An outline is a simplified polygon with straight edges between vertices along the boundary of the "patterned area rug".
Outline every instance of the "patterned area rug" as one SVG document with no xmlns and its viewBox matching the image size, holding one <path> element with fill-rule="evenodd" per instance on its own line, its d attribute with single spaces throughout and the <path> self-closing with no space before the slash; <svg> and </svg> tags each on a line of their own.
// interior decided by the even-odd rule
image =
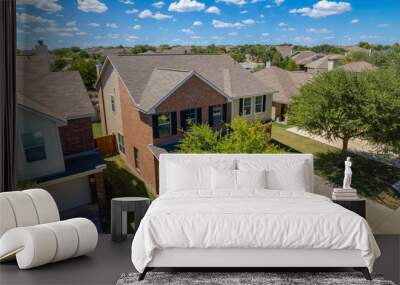
<svg viewBox="0 0 400 285">
<path fill-rule="evenodd" d="M 395 283 L 384 279 L 380 276 L 373 275 L 373 281 L 366 280 L 360 272 L 321 272 L 317 273 L 307 272 L 281 272 L 277 273 L 271 272 L 148 272 L 144 280 L 138 281 L 139 273 L 133 273 L 123 274 L 117 282 L 117 285 L 138 285 L 155 284 L 160 285 L 169 284 L 173 285 L 196 284 L 229 285 L 265 284 L 268 285 L 296 285 L 300 284 L 331 285 L 357 285 L 361 284 L 376 285 L 395 285 Z"/>
</svg>

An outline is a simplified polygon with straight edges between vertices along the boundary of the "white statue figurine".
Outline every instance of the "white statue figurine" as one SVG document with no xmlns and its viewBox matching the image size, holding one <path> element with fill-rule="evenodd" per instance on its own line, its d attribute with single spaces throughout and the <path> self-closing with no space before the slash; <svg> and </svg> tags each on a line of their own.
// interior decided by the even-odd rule
<svg viewBox="0 0 400 285">
<path fill-rule="evenodd" d="M 343 189 L 352 189 L 351 187 L 352 171 L 351 169 L 352 163 L 349 156 L 346 160 L 345 163 L 344 179 L 343 182 Z"/>
</svg>

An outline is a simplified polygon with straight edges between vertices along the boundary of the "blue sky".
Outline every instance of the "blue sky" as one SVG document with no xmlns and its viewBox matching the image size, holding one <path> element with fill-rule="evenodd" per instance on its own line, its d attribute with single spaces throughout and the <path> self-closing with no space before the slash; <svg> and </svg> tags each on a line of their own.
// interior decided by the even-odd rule
<svg viewBox="0 0 400 285">
<path fill-rule="evenodd" d="M 51 48 L 75 46 L 86 47 L 95 46 L 149 44 L 156 45 L 164 43 L 175 45 L 180 44 L 236 44 L 253 43 L 276 44 L 289 42 L 295 44 L 314 45 L 323 43 L 348 45 L 363 41 L 386 44 L 400 42 L 400 0 L 343 0 L 339 1 L 323 0 L 158 0 L 151 1 L 146 0 L 17 0 L 17 40 L 19 48 L 31 48 L 38 39 L 43 39 Z"/>
</svg>

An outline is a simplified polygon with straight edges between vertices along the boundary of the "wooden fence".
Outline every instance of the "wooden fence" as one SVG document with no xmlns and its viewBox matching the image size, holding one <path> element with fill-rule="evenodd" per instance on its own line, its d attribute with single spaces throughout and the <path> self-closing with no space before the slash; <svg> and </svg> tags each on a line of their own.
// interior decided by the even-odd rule
<svg viewBox="0 0 400 285">
<path fill-rule="evenodd" d="M 109 156 L 113 155 L 118 154 L 118 150 L 116 140 L 116 138 L 114 134 L 110 135 L 99 137 L 95 139 L 96 147 L 99 149 L 103 156 Z"/>
</svg>

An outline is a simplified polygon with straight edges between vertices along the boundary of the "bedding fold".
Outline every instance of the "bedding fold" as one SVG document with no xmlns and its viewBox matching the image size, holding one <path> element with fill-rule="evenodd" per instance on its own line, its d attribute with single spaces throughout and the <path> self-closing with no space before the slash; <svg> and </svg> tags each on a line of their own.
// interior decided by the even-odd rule
<svg viewBox="0 0 400 285">
<path fill-rule="evenodd" d="M 310 249 L 359 249 L 368 269 L 372 271 L 374 260 L 381 254 L 367 222 L 360 216 L 334 203 L 325 197 L 307 192 L 258 189 L 242 189 L 238 191 L 229 191 L 228 189 L 215 192 L 197 190 L 167 193 L 161 196 L 154 201 L 140 224 L 133 241 L 132 248 L 132 261 L 136 269 L 141 273 L 152 258 L 155 249 L 177 248 L 237 248 Z"/>
</svg>

